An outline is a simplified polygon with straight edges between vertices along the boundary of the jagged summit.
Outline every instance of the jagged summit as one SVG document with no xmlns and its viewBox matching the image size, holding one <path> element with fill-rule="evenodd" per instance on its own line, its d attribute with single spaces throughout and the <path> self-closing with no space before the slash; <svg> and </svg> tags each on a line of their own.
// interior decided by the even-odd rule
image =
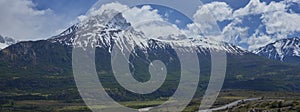
<svg viewBox="0 0 300 112">
<path fill-rule="evenodd" d="M 282 61 L 290 61 L 299 58 L 300 60 L 300 38 L 298 37 L 293 37 L 295 38 L 290 38 L 278 40 L 275 42 L 269 44 L 265 46 L 253 51 L 253 53 L 260 55 L 260 56 L 264 56 L 271 59 L 274 59 Z"/>
<path fill-rule="evenodd" d="M 79 23 L 71 27 L 62 33 L 49 39 L 50 41 L 54 42 L 58 42 L 67 45 L 74 45 L 84 47 L 90 46 L 95 47 L 109 47 L 110 50 L 113 45 L 114 44 L 121 48 L 125 46 L 130 46 L 134 49 L 137 45 L 140 48 L 145 49 L 150 46 L 151 46 L 149 41 L 152 39 L 145 36 L 145 34 L 141 31 L 136 31 L 131 25 L 124 17 L 121 13 L 117 13 L 117 11 L 111 10 L 105 10 L 100 14 L 86 17 Z M 185 48 L 188 50 L 192 49 L 197 51 L 212 50 L 220 50 L 225 51 L 229 53 L 239 54 L 245 52 L 238 47 L 227 43 L 218 41 L 204 37 L 199 35 L 191 36 L 187 37 L 186 35 L 170 35 L 166 37 L 158 37 L 153 39 L 162 43 L 159 47 L 163 48 L 167 45 L 170 45 L 172 47 L 180 47 Z"/>
</svg>

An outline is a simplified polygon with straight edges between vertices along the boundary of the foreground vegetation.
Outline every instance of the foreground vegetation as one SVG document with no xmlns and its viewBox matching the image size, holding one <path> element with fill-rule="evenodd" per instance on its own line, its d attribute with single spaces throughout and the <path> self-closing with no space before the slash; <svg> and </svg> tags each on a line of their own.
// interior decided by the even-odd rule
<svg viewBox="0 0 300 112">
<path fill-rule="evenodd" d="M 263 111 L 267 110 L 271 112 L 286 111 L 295 112 L 300 111 L 300 94 L 296 93 L 284 92 L 275 92 L 257 91 L 235 90 L 223 90 L 220 94 L 217 100 L 212 108 L 219 107 L 238 100 L 249 98 L 253 98 L 262 97 L 263 99 L 255 101 L 244 102 L 232 108 L 228 108 L 224 110 L 218 110 L 221 111 L 244 112 L 252 110 L 256 110 L 253 112 Z M 27 97 L 23 96 L 22 95 L 23 99 L 12 99 L 20 97 L 20 95 L 16 95 L 10 99 L 5 99 L 3 96 L 0 100 L 0 111 L 3 112 L 91 112 L 81 99 L 65 100 L 38 99 L 45 97 L 39 93 L 34 95 L 27 95 Z M 153 101 L 123 101 L 119 103 L 123 105 L 132 108 L 141 108 L 154 106 L 162 104 L 167 99 L 161 98 Z M 184 111 L 187 112 L 192 112 L 197 111 L 201 101 L 201 98 L 195 98 Z"/>
</svg>

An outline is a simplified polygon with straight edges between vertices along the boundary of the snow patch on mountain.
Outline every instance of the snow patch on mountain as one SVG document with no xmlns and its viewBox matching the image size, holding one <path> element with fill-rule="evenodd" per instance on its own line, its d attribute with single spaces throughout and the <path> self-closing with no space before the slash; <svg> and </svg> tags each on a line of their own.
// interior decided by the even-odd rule
<svg viewBox="0 0 300 112">
<path fill-rule="evenodd" d="M 17 41 L 13 39 L 8 37 L 4 37 L 0 35 L 0 50 L 5 48 L 13 44 L 17 43 Z"/>
<path fill-rule="evenodd" d="M 253 53 L 270 58 L 271 59 L 275 59 L 279 60 L 284 61 L 285 58 L 289 56 L 298 57 L 300 57 L 300 38 L 296 37 L 293 38 L 283 39 L 277 41 L 273 43 L 271 43 L 265 46 L 260 48 L 253 51 Z"/>
<path fill-rule="evenodd" d="M 94 13 L 81 20 L 81 22 L 73 26 L 62 33 L 47 40 L 54 42 L 58 42 L 67 45 L 71 45 L 77 47 L 81 47 L 85 48 L 90 47 L 98 47 L 107 48 L 111 52 L 113 46 L 117 45 L 121 50 L 139 47 L 141 49 L 145 49 L 145 50 L 154 44 L 161 48 L 167 47 L 167 46 L 184 48 L 189 51 L 194 50 L 201 52 L 210 50 L 225 51 L 229 53 L 240 54 L 245 52 L 238 47 L 224 42 L 214 40 L 210 38 L 205 38 L 204 36 L 196 35 L 192 35 L 186 36 L 183 32 L 182 34 L 167 32 L 171 34 L 165 35 L 161 35 L 155 38 L 147 36 L 147 34 L 143 31 L 137 30 L 133 27 L 131 23 L 127 21 L 123 14 L 116 10 L 112 9 L 107 10 L 100 11 L 99 15 Z M 157 26 L 157 22 L 161 23 L 161 21 L 152 22 L 146 22 L 145 25 L 139 24 L 145 26 L 150 26 L 153 24 Z M 166 32 L 163 30 L 153 30 L 152 33 Z M 158 24 L 162 26 L 160 27 L 168 26 L 168 24 Z"/>
<path fill-rule="evenodd" d="M 0 43 L 0 49 L 3 49 L 7 47 L 9 45 L 2 43 Z"/>
</svg>

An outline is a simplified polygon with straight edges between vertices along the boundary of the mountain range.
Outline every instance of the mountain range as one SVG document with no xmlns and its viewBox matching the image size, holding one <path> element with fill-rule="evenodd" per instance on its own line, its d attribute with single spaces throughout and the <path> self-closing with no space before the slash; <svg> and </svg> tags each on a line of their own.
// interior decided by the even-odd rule
<svg viewBox="0 0 300 112">
<path fill-rule="evenodd" d="M 300 91 L 300 85 L 299 81 L 300 77 L 300 67 L 295 65 L 281 62 L 295 58 L 294 62 L 297 58 L 299 51 L 299 39 L 297 38 L 280 40 L 252 52 L 246 51 L 237 46 L 227 43 L 218 41 L 200 36 L 189 37 L 182 35 L 172 35 L 155 39 L 150 39 L 145 36 L 143 32 L 137 31 L 126 20 L 121 13 L 117 13 L 113 11 L 106 11 L 102 14 L 93 16 L 72 26 L 62 33 L 46 40 L 32 41 L 24 41 L 11 45 L 0 51 L 0 91 L 9 91 L 17 93 L 22 92 L 30 92 L 48 94 L 47 97 L 60 99 L 62 92 L 66 96 L 79 97 L 77 91 L 72 72 L 72 49 L 76 47 L 84 49 L 89 47 L 96 48 L 96 66 L 99 78 L 111 96 L 119 100 L 126 100 L 131 97 L 138 98 L 144 98 L 161 96 L 170 96 L 176 89 L 180 76 L 180 66 L 179 61 L 174 48 L 182 48 L 184 53 L 197 52 L 200 62 L 201 77 L 198 91 L 202 92 L 207 86 L 211 69 L 211 62 L 210 51 L 225 51 L 227 54 L 227 68 L 226 77 L 224 85 L 224 89 L 246 89 L 276 91 Z M 133 55 L 130 56 L 131 69 L 134 74 L 134 78 L 140 81 L 146 81 L 149 79 L 148 66 L 151 61 L 159 59 L 165 63 L 169 74 L 162 88 L 150 95 L 137 95 L 126 90 L 119 86 L 113 75 L 111 66 L 111 56 L 112 46 L 126 49 L 128 46 L 134 48 Z M 82 40 L 78 41 L 78 36 L 83 37 Z M 267 58 L 277 59 L 282 61 L 271 60 Z M 69 95 L 76 93 L 76 95 Z M 123 96 L 129 96 L 124 98 Z"/>
<path fill-rule="evenodd" d="M 300 38 L 296 37 L 294 38 L 290 38 L 278 40 L 275 42 L 269 44 L 253 51 L 253 53 L 272 59 L 278 60 L 289 63 L 293 64 L 300 65 Z"/>
</svg>

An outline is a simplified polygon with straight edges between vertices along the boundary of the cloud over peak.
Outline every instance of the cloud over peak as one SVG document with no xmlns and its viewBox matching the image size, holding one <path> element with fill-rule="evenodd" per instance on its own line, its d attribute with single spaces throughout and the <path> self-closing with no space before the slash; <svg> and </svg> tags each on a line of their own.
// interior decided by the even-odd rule
<svg viewBox="0 0 300 112">
<path fill-rule="evenodd" d="M 278 39 L 287 38 L 288 36 L 298 32 L 300 32 L 300 14 L 289 11 L 289 8 L 292 3 L 300 4 L 299 0 L 288 0 L 277 2 L 273 1 L 269 3 L 263 2 L 259 0 L 251 0 L 246 6 L 236 10 L 231 9 L 225 2 L 214 2 L 206 4 L 201 7 L 207 7 L 210 9 L 211 13 L 217 20 L 221 22 L 225 20 L 230 21 L 222 30 L 222 34 L 217 37 L 224 41 L 232 43 L 238 45 L 245 45 L 246 49 L 252 50 L 267 44 Z M 260 23 L 260 25 L 255 27 L 255 26 L 251 24 L 256 22 Z M 256 16 L 260 17 L 256 21 L 251 19 L 256 17 Z"/>
</svg>

